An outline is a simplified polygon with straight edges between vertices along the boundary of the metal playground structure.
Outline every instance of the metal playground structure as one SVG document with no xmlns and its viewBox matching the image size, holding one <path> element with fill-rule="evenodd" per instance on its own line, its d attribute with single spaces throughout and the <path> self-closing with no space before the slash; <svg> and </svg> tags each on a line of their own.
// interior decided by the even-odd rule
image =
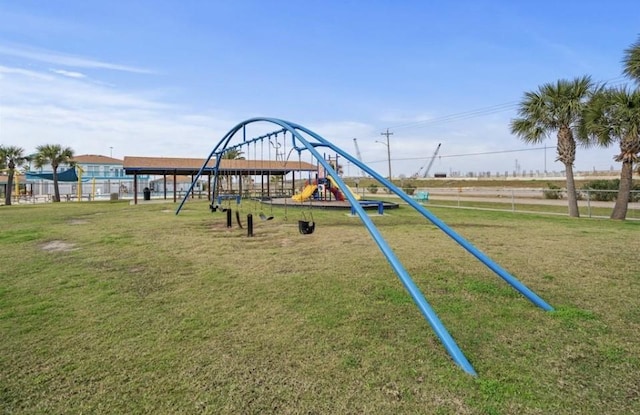
<svg viewBox="0 0 640 415">
<path fill-rule="evenodd" d="M 245 120 L 229 130 L 213 149 L 204 163 L 194 181 L 204 173 L 214 172 L 214 189 L 217 189 L 218 173 L 221 161 L 226 153 L 232 150 L 237 152 L 248 146 L 260 145 L 267 139 L 267 146 L 279 135 L 285 138 L 284 144 L 289 143 L 289 154 L 296 152 L 300 161 L 302 154 L 308 152 L 339 188 L 351 205 L 351 209 L 360 219 L 423 315 L 434 331 L 453 360 L 467 373 L 477 377 L 475 370 L 442 322 L 364 209 L 337 172 L 337 168 L 320 153 L 321 149 L 326 149 L 347 160 L 376 180 L 423 216 L 535 305 L 549 312 L 554 309 L 534 292 L 447 225 L 417 201 L 355 157 L 330 142 L 316 133 L 298 124 L 274 118 L 259 117 Z M 259 125 L 275 126 L 275 130 L 254 138 L 247 138 L 247 127 Z M 186 195 L 175 212 L 178 215 L 188 197 Z M 215 167 L 208 166 L 210 160 L 215 157 Z M 215 199 L 214 193 L 212 203 Z"/>
</svg>

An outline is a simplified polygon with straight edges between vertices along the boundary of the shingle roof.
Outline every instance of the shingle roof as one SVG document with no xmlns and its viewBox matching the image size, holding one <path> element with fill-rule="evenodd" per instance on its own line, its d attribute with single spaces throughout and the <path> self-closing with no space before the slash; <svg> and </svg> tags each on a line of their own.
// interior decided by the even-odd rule
<svg viewBox="0 0 640 415">
<path fill-rule="evenodd" d="M 98 155 L 86 154 L 88 155 L 77 155 L 73 157 L 73 161 L 77 163 L 84 164 L 116 164 L 120 165 L 124 162 L 121 160 L 106 156 Z"/>
<path fill-rule="evenodd" d="M 145 157 L 125 156 L 123 164 L 126 174 L 196 174 L 204 164 L 205 159 L 187 158 Z M 222 159 L 220 166 L 220 173 L 252 175 L 269 174 L 281 175 L 293 171 L 316 171 L 317 167 L 307 162 L 262 160 Z M 206 171 L 212 171 L 215 166 L 216 160 L 212 159 L 207 164 Z"/>
</svg>

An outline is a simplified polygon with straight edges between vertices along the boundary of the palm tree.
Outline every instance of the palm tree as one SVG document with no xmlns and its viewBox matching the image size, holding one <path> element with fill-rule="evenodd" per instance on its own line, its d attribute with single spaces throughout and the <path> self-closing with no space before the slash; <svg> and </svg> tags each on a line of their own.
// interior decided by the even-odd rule
<svg viewBox="0 0 640 415">
<path fill-rule="evenodd" d="M 593 84 L 589 75 L 571 80 L 558 80 L 555 84 L 551 83 L 544 84 L 535 92 L 526 92 L 523 99 L 519 105 L 518 113 L 519 117 L 512 120 L 510 125 L 512 133 L 520 137 L 524 142 L 532 144 L 539 144 L 553 132 L 557 132 L 557 161 L 562 162 L 565 166 L 569 216 L 574 217 L 579 217 L 573 170 L 576 152 L 576 142 L 574 138 L 574 132 L 578 126 L 584 106 L 592 91 Z"/>
<path fill-rule="evenodd" d="M 58 145 L 47 144 L 36 147 L 37 152 L 34 157 L 34 160 L 36 168 L 40 168 L 47 164 L 51 165 L 53 172 L 52 176 L 54 184 L 54 197 L 53 202 L 60 202 L 60 197 L 58 181 L 58 174 L 57 170 L 60 165 L 63 164 L 74 166 L 76 162 L 73 162 L 74 152 L 71 148 Z"/>
<path fill-rule="evenodd" d="M 625 220 L 632 184 L 633 164 L 638 162 L 638 157 L 640 153 L 640 90 L 631 91 L 624 87 L 607 89 L 601 88 L 594 94 L 584 111 L 582 123 L 579 130 L 580 139 L 588 145 L 598 145 L 606 148 L 618 141 L 620 148 L 620 153 L 614 157 L 615 161 L 622 163 L 620 182 L 615 205 L 611 215 L 612 219 Z"/>
<path fill-rule="evenodd" d="M 638 41 L 625 50 L 625 55 L 622 62 L 623 64 L 623 73 L 640 85 L 640 36 Z"/>
<path fill-rule="evenodd" d="M 0 171 L 4 171 L 6 168 L 6 160 L 2 155 L 4 151 L 4 146 L 0 145 Z M 5 197 L 6 195 L 8 188 L 9 187 L 5 187 Z"/>
<path fill-rule="evenodd" d="M 15 169 L 28 161 L 28 157 L 24 156 L 24 149 L 14 146 L 0 146 L 0 164 L 8 169 L 8 176 L 5 195 L 5 205 L 11 205 L 11 191 L 13 184 L 15 173 Z"/>
<path fill-rule="evenodd" d="M 229 160 L 243 160 L 246 158 L 243 156 L 243 152 L 240 149 L 236 148 L 231 148 L 231 149 L 224 151 L 226 152 L 222 155 L 222 159 Z M 231 190 L 232 181 L 232 177 L 226 173 L 227 190 Z"/>
<path fill-rule="evenodd" d="M 638 40 L 624 51 L 625 55 L 622 62 L 623 64 L 623 73 L 636 82 L 640 87 L 640 36 Z M 640 164 L 638 167 L 638 173 L 640 173 Z"/>
<path fill-rule="evenodd" d="M 228 150 L 224 153 L 222 157 L 223 159 L 232 160 L 240 160 L 245 159 L 241 150 L 236 148 L 233 148 Z"/>
</svg>

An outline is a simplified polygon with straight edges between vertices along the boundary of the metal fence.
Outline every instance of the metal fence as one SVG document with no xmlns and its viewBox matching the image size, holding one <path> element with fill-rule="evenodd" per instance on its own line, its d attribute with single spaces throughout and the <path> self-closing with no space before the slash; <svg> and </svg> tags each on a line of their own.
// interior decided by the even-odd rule
<svg viewBox="0 0 640 415">
<path fill-rule="evenodd" d="M 473 209 L 486 209 L 513 212 L 529 212 L 560 215 L 568 215 L 566 189 L 489 187 L 449 187 L 447 188 L 410 188 L 404 189 L 407 194 L 420 195 L 420 201 L 433 206 Z M 581 189 L 577 192 L 580 215 L 586 217 L 609 217 L 614 206 L 618 191 L 614 190 Z M 133 192 L 121 191 L 114 194 L 86 192 L 82 195 L 83 201 L 125 199 L 133 199 Z M 377 188 L 375 193 L 371 190 L 362 187 L 351 189 L 366 199 L 376 199 L 393 198 L 385 188 Z M 640 191 L 631 191 L 627 215 L 628 219 L 640 219 Z M 13 203 L 44 203 L 51 202 L 52 198 L 49 194 L 23 195 L 13 197 Z M 77 201 L 76 193 L 62 194 L 62 201 Z M 192 196 L 196 199 L 207 199 L 207 191 L 198 191 Z M 164 198 L 164 192 L 151 192 L 152 199 Z M 177 199 L 183 199 L 185 192 L 179 190 L 176 195 Z M 167 200 L 173 201 L 173 191 L 167 191 Z M 139 191 L 138 199 L 143 200 L 143 193 Z M 252 194 L 248 197 L 260 198 L 259 194 Z M 290 195 L 283 193 L 279 197 L 290 197 Z M 3 197 L 0 204 L 4 202 Z"/>
<path fill-rule="evenodd" d="M 427 203 L 431 205 L 475 209 L 486 209 L 515 212 L 529 212 L 567 215 L 568 208 L 565 189 L 506 188 L 461 188 L 429 188 L 406 189 L 407 193 L 417 194 L 418 192 L 427 193 L 428 197 Z M 581 189 L 577 191 L 578 204 L 581 215 L 588 217 L 608 217 L 613 209 L 618 192 L 614 190 Z M 627 219 L 640 219 L 640 191 L 632 191 L 628 208 Z M 366 193 L 367 198 L 386 195 L 386 188 L 376 194 Z"/>
</svg>

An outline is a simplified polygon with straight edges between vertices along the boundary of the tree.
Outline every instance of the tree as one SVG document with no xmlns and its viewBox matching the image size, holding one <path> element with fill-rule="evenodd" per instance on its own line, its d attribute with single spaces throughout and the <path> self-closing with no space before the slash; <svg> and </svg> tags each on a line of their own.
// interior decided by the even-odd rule
<svg viewBox="0 0 640 415">
<path fill-rule="evenodd" d="M 640 86 L 640 36 L 637 41 L 624 51 L 625 54 L 622 62 L 623 64 L 623 73 L 630 78 L 636 82 L 636 84 Z M 640 173 L 640 164 L 638 167 L 638 173 Z"/>
<path fill-rule="evenodd" d="M 625 55 L 622 62 L 623 64 L 623 73 L 630 78 L 640 85 L 640 36 L 638 41 L 625 50 Z"/>
<path fill-rule="evenodd" d="M 223 159 L 232 160 L 244 160 L 243 152 L 237 148 L 233 148 L 228 150 L 224 153 L 222 157 Z"/>
<path fill-rule="evenodd" d="M 621 173 L 618 192 L 611 219 L 625 220 L 632 187 L 633 164 L 638 163 L 640 152 L 640 90 L 631 91 L 624 87 L 618 88 L 600 88 L 594 95 L 584 110 L 583 121 L 580 127 L 580 139 L 587 144 L 608 147 L 617 142 L 621 151 L 614 157 L 615 161 L 622 163 Z"/>
<path fill-rule="evenodd" d="M 227 150 L 226 150 L 222 156 L 222 159 L 227 160 L 243 160 L 246 158 L 243 156 L 243 152 L 240 149 L 236 148 L 232 148 Z M 227 174 L 226 177 L 227 186 L 227 190 L 230 190 L 232 185 L 232 178 L 231 176 Z"/>
<path fill-rule="evenodd" d="M 28 161 L 28 157 L 24 156 L 24 149 L 14 146 L 0 146 L 0 167 L 8 169 L 8 175 L 5 196 L 5 205 L 11 205 L 11 194 L 16 168 Z"/>
<path fill-rule="evenodd" d="M 4 149 L 4 148 L 1 144 L 0 147 L 0 171 L 4 171 L 6 168 L 6 159 L 2 156 Z M 8 193 L 9 187 L 5 188 L 5 195 Z"/>
<path fill-rule="evenodd" d="M 512 120 L 510 125 L 512 133 L 520 137 L 524 142 L 532 144 L 539 144 L 553 132 L 557 133 L 557 160 L 563 163 L 565 167 L 569 217 L 579 217 L 579 213 L 573 171 L 576 152 L 576 143 L 574 133 L 579 124 L 584 106 L 591 94 L 594 85 L 588 75 L 571 80 L 558 80 L 555 84 L 551 83 L 544 84 L 535 92 L 526 92 L 523 99 L 519 105 L 518 113 L 519 117 Z"/>
<path fill-rule="evenodd" d="M 60 202 L 60 196 L 58 180 L 58 167 L 65 164 L 73 167 L 76 164 L 72 160 L 74 156 L 74 152 L 71 148 L 58 145 L 47 144 L 36 147 L 37 152 L 34 157 L 34 160 L 36 168 L 40 168 L 48 164 L 51 165 L 53 172 L 52 176 L 54 184 L 54 202 Z"/>
</svg>

